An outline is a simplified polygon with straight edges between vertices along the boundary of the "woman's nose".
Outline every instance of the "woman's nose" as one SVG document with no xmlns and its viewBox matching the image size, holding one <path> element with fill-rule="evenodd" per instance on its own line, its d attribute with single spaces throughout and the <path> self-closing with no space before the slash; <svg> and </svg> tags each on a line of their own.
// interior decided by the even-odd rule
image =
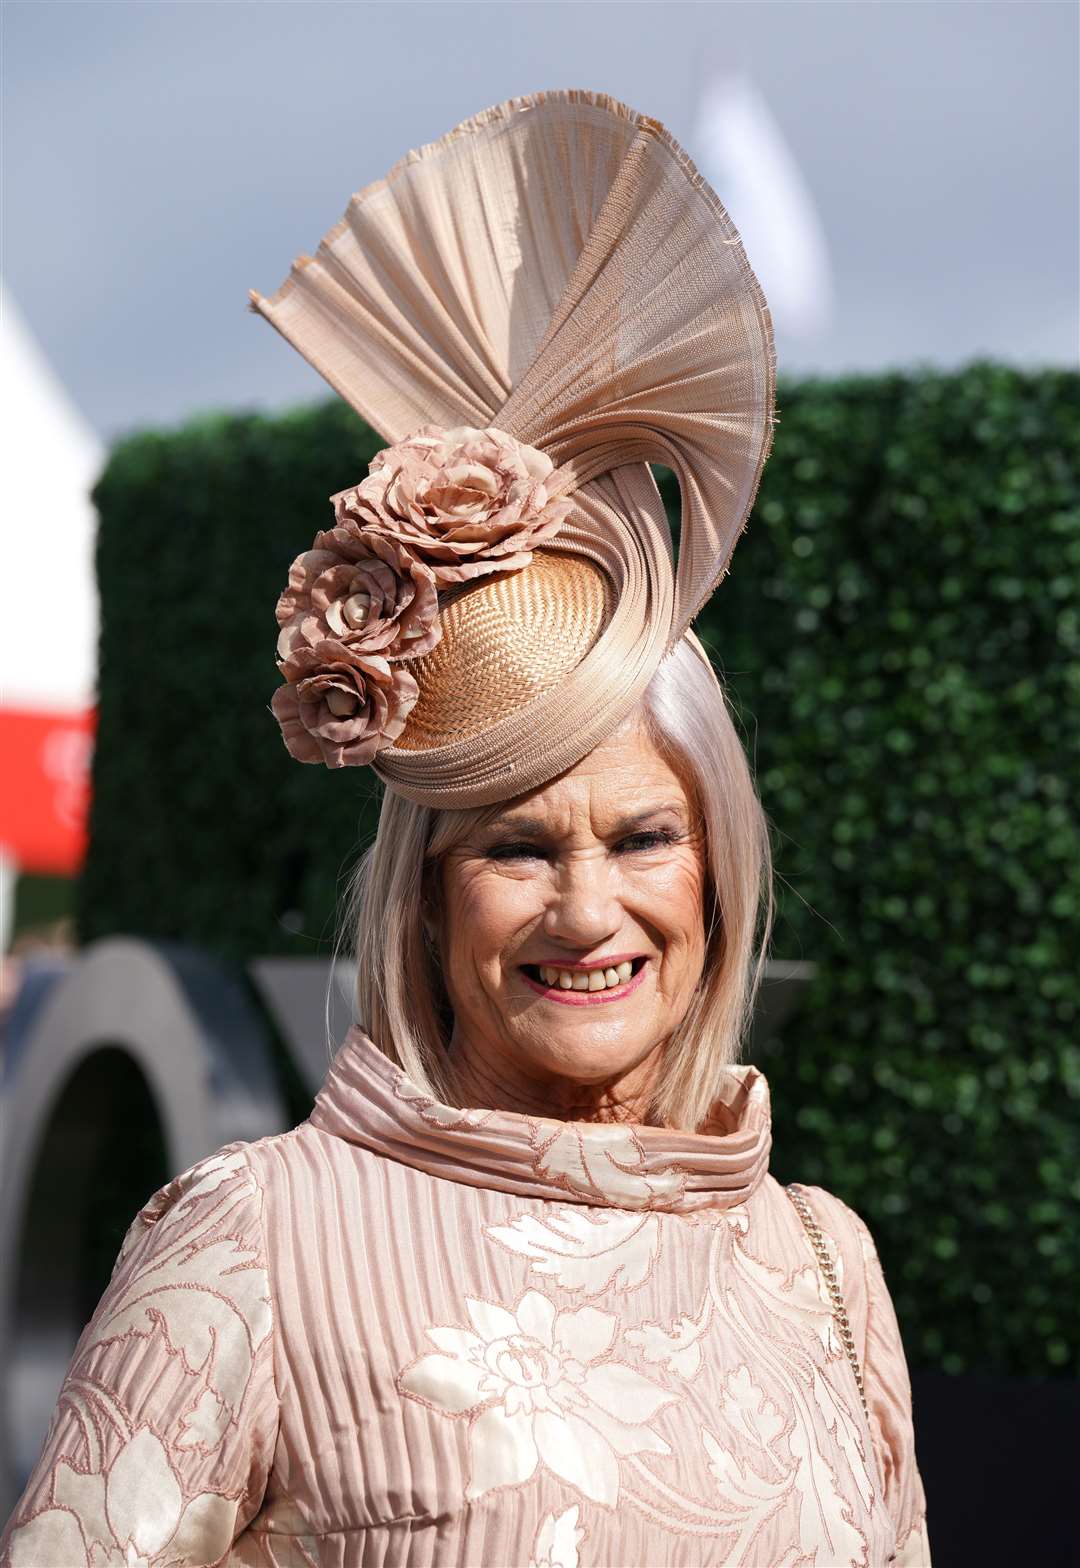
<svg viewBox="0 0 1080 1568">
<path fill-rule="evenodd" d="M 621 922 L 621 907 L 617 899 L 615 870 L 601 853 L 561 865 L 545 910 L 543 924 L 546 935 L 565 944 L 584 947 L 594 946 L 619 929 Z"/>
</svg>

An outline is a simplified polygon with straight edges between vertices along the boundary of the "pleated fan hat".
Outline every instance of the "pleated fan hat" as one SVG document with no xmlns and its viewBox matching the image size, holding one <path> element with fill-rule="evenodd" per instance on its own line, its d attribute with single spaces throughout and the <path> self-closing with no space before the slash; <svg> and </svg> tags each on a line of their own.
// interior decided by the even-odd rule
<svg viewBox="0 0 1080 1568">
<path fill-rule="evenodd" d="M 769 308 L 727 211 L 664 126 L 603 94 L 569 89 L 514 98 L 471 117 L 438 141 L 410 152 L 381 180 L 358 192 L 312 256 L 300 256 L 276 294 L 249 300 L 386 442 L 365 476 L 333 475 L 332 518 L 293 564 L 277 607 L 279 687 L 271 705 L 294 757 L 335 767 L 369 764 L 386 784 L 414 801 L 451 808 L 487 804 L 538 788 L 576 763 L 613 731 L 639 700 L 661 661 L 684 636 L 709 664 L 691 624 L 724 575 L 757 493 L 774 428 L 775 356 Z M 650 463 L 673 470 L 682 496 L 678 556 Z"/>
</svg>

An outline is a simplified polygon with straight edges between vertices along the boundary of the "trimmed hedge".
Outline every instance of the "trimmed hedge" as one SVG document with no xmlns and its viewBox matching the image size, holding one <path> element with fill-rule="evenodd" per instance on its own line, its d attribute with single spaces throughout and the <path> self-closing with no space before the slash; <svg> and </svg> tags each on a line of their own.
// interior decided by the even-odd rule
<svg viewBox="0 0 1080 1568">
<path fill-rule="evenodd" d="M 293 559 L 329 519 L 328 496 L 360 475 L 382 442 L 337 400 L 277 416 L 215 414 L 193 420 L 175 432 L 142 431 L 118 443 L 93 494 L 101 518 L 96 561 L 102 601 L 99 725 L 88 855 L 80 894 L 80 933 L 84 940 L 118 931 L 189 940 L 228 958 L 322 951 L 332 934 L 338 877 L 377 822 L 376 779 L 366 769 L 337 773 L 292 761 L 268 706 L 276 685 L 274 607 Z"/>
<path fill-rule="evenodd" d="M 775 1173 L 827 1186 L 860 1210 L 876 1235 L 914 1365 L 1063 1375 L 1079 1363 L 1080 1167 L 1080 833 L 1076 804 L 1080 756 L 1080 375 L 974 363 L 962 370 L 779 383 L 776 445 L 732 569 L 697 624 L 736 700 L 775 839 L 781 910 L 773 951 L 820 964 L 801 1013 L 764 1060 L 776 1106 Z M 267 706 L 275 684 L 273 606 L 290 562 L 328 516 L 327 497 L 358 477 L 379 441 L 338 401 L 276 417 L 212 415 L 171 433 L 142 432 L 119 443 L 96 490 L 103 617 L 100 720 L 89 857 L 79 896 L 82 938 L 120 931 L 186 939 L 230 957 L 320 950 L 332 934 L 338 878 L 377 821 L 375 778 L 292 763 Z"/>
</svg>

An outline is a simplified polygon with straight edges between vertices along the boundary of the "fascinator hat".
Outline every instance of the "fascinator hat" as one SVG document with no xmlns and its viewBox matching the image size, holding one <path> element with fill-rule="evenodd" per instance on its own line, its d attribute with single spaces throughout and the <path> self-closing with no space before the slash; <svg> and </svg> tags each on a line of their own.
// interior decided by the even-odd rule
<svg viewBox="0 0 1080 1568">
<path fill-rule="evenodd" d="M 405 798 L 443 808 L 484 805 L 540 787 L 587 755 L 635 707 L 661 661 L 684 636 L 709 663 L 690 625 L 722 579 L 753 503 L 774 427 L 775 356 L 769 310 L 728 212 L 665 127 L 605 95 L 569 89 L 514 98 L 469 118 L 437 142 L 416 149 L 351 199 L 344 216 L 269 298 L 252 291 L 251 302 L 386 442 L 365 476 L 341 475 L 324 528 L 293 564 L 277 607 L 280 685 L 271 704 L 291 754 L 335 767 L 366 764 Z M 682 496 L 678 555 L 650 463 L 673 470 Z"/>
</svg>

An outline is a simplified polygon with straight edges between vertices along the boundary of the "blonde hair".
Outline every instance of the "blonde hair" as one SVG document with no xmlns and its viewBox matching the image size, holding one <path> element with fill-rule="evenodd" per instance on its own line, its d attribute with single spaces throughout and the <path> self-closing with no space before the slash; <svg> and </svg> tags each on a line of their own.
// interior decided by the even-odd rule
<svg viewBox="0 0 1080 1568">
<path fill-rule="evenodd" d="M 704 823 L 706 848 L 706 946 L 702 976 L 686 1012 L 667 1043 L 649 1119 L 695 1132 L 706 1124 L 725 1067 L 739 1058 L 764 970 L 775 910 L 768 825 L 723 688 L 704 655 L 685 637 L 658 666 L 638 710 L 655 747 L 693 788 Z M 374 1043 L 423 1091 L 446 1103 L 455 1104 L 454 1075 L 448 1054 L 452 1015 L 438 960 L 426 937 L 421 905 L 439 857 L 503 809 L 505 802 L 475 808 L 444 810 L 418 804 L 386 789 L 377 834 L 351 874 L 339 944 L 353 932 L 357 971 L 357 1016 Z"/>
</svg>

